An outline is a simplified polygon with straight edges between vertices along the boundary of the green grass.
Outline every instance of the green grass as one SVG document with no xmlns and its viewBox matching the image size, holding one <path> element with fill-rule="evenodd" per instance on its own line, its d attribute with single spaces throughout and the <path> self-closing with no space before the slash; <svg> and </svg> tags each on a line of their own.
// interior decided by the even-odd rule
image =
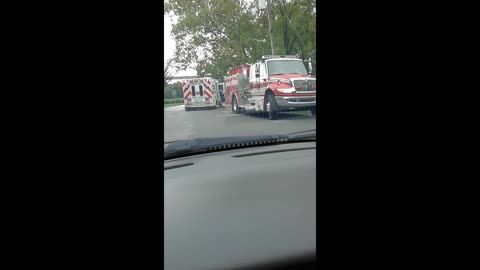
<svg viewBox="0 0 480 270">
<path fill-rule="evenodd" d="M 174 99 L 164 99 L 164 104 L 169 104 L 182 103 L 183 105 L 183 98 L 176 98 Z"/>
<path fill-rule="evenodd" d="M 175 106 L 183 105 L 185 103 L 181 102 L 183 103 L 178 103 L 164 104 L 164 107 L 168 107 Z"/>
<path fill-rule="evenodd" d="M 164 107 L 166 107 L 182 105 L 184 104 L 183 98 L 176 98 L 174 99 L 164 99 Z"/>
</svg>

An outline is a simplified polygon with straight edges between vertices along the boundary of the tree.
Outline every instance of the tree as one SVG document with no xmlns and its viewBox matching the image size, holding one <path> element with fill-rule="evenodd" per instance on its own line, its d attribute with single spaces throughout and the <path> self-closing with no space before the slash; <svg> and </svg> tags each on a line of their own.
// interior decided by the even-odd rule
<svg viewBox="0 0 480 270">
<path fill-rule="evenodd" d="M 264 40 L 268 33 L 264 27 L 257 24 L 255 1 L 223 0 L 205 0 L 201 1 L 181 0 L 171 0 L 165 3 L 165 12 L 171 12 L 179 18 L 178 23 L 172 27 L 172 33 L 176 42 L 176 49 L 174 55 L 175 62 L 179 64 L 179 69 L 184 69 L 190 66 L 196 65 L 197 74 L 211 74 L 216 78 L 223 78 L 230 67 L 253 61 L 266 52 L 262 47 L 269 48 L 256 40 Z"/>
<path fill-rule="evenodd" d="M 225 76 L 229 68 L 246 63 L 253 63 L 263 55 L 271 53 L 266 12 L 257 10 L 256 0 L 167 0 L 165 4 L 165 13 L 177 15 L 178 21 L 172 28 L 172 34 L 176 43 L 176 49 L 174 53 L 174 60 L 178 65 L 177 70 L 195 66 L 198 75 L 211 74 L 214 78 L 221 79 Z M 270 0 L 272 7 L 272 34 L 274 39 L 275 53 L 298 54 L 305 58 L 315 57 L 315 15 L 315 0 Z"/>
<path fill-rule="evenodd" d="M 166 84 L 164 88 L 164 97 L 165 99 L 178 98 L 182 98 L 183 96 L 183 92 L 182 85 L 180 82 L 176 82 L 172 84 Z M 175 97 L 173 96 L 172 91 L 175 91 L 176 93 Z"/>
<path fill-rule="evenodd" d="M 169 59 L 164 67 L 164 86 L 165 86 L 173 79 L 173 75 L 172 65 L 173 59 Z"/>
<path fill-rule="evenodd" d="M 273 2 L 273 11 L 277 18 L 274 23 L 274 28 L 276 31 L 274 38 L 276 43 L 281 44 L 283 48 L 279 50 L 288 55 L 297 54 L 303 59 L 312 58 L 312 65 L 315 66 L 316 50 L 316 1 L 312 0 L 293 0 L 289 1 L 285 0 L 270 1 Z"/>
</svg>

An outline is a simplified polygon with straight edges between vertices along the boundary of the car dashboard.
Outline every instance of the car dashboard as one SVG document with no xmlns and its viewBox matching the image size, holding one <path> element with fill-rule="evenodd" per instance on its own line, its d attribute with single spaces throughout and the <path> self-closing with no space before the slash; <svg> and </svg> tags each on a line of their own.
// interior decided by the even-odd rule
<svg viewBox="0 0 480 270">
<path fill-rule="evenodd" d="M 199 269 L 253 269 L 257 266 L 274 269 L 279 268 L 298 258 L 307 258 L 310 263 L 307 267 L 313 267 L 316 251 L 316 163 L 315 158 L 316 142 L 300 142 L 220 151 L 178 158 L 164 161 L 164 270 Z M 296 270 L 301 268 L 292 265 Z"/>
</svg>

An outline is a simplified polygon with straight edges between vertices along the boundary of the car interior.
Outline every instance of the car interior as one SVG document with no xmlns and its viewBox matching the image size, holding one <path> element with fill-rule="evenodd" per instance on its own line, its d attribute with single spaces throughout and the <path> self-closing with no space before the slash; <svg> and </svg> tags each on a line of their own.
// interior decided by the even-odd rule
<svg viewBox="0 0 480 270">
<path fill-rule="evenodd" d="M 164 160 L 164 208 L 164 259 L 164 270 L 198 269 L 314 269 L 316 258 L 316 163 L 315 159 L 316 143 L 312 141 L 236 148 L 234 147 L 211 152 Z"/>
</svg>

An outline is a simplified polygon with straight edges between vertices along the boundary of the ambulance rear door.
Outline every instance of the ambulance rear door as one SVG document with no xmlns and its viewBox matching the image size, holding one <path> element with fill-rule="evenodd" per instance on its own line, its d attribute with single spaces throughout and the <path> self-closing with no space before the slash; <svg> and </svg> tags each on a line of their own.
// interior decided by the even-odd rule
<svg viewBox="0 0 480 270">
<path fill-rule="evenodd" d="M 195 79 L 190 81 L 190 87 L 192 106 L 200 106 L 204 105 L 205 100 L 204 93 L 203 89 L 204 91 L 203 83 L 199 81 L 201 80 Z"/>
</svg>

